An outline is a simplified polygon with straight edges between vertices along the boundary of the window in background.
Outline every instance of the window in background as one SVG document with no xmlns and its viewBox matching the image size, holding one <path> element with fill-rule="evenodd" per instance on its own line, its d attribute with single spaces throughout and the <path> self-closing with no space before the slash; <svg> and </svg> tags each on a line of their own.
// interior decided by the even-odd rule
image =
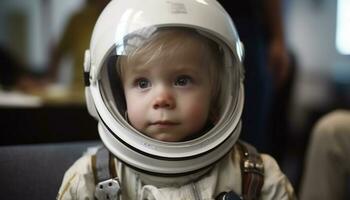
<svg viewBox="0 0 350 200">
<path fill-rule="evenodd" d="M 339 53 L 347 55 L 350 55 L 350 11 L 350 0 L 338 0 L 337 11 L 337 17 L 336 38 L 336 47 Z"/>
</svg>

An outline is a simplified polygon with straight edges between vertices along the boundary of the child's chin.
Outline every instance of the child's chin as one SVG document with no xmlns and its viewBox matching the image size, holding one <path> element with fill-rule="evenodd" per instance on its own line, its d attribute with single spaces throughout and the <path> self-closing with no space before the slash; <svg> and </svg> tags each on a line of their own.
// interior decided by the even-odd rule
<svg viewBox="0 0 350 200">
<path fill-rule="evenodd" d="M 161 133 L 163 134 L 157 134 L 156 136 L 152 137 L 154 139 L 165 142 L 178 142 L 182 140 L 182 138 L 175 137 L 174 138 L 172 134 L 164 133 L 165 134 Z"/>
</svg>

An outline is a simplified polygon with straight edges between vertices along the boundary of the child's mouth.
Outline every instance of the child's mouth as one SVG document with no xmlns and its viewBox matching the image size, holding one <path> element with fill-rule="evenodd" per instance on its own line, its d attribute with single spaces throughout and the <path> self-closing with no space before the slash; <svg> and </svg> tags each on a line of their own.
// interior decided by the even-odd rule
<svg viewBox="0 0 350 200">
<path fill-rule="evenodd" d="M 155 121 L 157 122 L 153 122 L 149 125 L 159 127 L 161 128 L 165 128 L 175 126 L 180 124 L 181 123 L 170 121 Z"/>
</svg>

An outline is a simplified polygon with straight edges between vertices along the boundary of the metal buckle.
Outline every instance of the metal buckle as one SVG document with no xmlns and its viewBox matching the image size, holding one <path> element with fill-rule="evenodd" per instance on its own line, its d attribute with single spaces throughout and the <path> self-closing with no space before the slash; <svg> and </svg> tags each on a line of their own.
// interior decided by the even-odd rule
<svg viewBox="0 0 350 200">
<path fill-rule="evenodd" d="M 223 192 L 218 195 L 215 199 L 216 200 L 243 200 L 243 198 L 232 191 L 228 191 L 230 192 Z"/>
<path fill-rule="evenodd" d="M 113 179 L 109 179 L 105 181 L 103 181 L 97 184 L 95 190 L 95 197 L 99 200 L 119 200 L 119 196 L 121 188 L 120 185 L 118 177 Z"/>
</svg>

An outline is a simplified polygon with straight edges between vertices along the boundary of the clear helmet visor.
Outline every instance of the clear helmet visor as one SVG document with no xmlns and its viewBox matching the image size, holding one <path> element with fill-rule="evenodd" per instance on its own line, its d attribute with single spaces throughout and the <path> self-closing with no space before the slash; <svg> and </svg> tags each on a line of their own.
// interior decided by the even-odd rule
<svg viewBox="0 0 350 200">
<path fill-rule="evenodd" d="M 115 117 L 119 115 L 141 132 L 152 137 L 152 133 L 148 134 L 147 123 L 162 122 L 187 123 L 202 121 L 202 126 L 207 132 L 209 127 L 214 127 L 223 116 L 229 98 L 233 106 L 237 104 L 240 85 L 240 77 L 239 70 L 234 67 L 236 61 L 228 47 L 214 38 L 209 38 L 205 32 L 189 28 L 161 28 L 149 27 L 127 35 L 115 45 L 106 60 L 101 80 L 106 80 L 101 85 L 105 94 L 105 100 Z M 188 133 L 188 137 L 175 137 L 173 141 L 183 141 L 203 135 L 203 130 L 194 130 L 197 134 Z M 195 116 L 193 112 L 198 112 L 196 120 L 190 117 Z M 180 132 L 175 135 L 184 135 Z M 141 114 L 140 112 L 151 112 Z M 145 120 L 139 123 L 138 120 Z"/>
</svg>

